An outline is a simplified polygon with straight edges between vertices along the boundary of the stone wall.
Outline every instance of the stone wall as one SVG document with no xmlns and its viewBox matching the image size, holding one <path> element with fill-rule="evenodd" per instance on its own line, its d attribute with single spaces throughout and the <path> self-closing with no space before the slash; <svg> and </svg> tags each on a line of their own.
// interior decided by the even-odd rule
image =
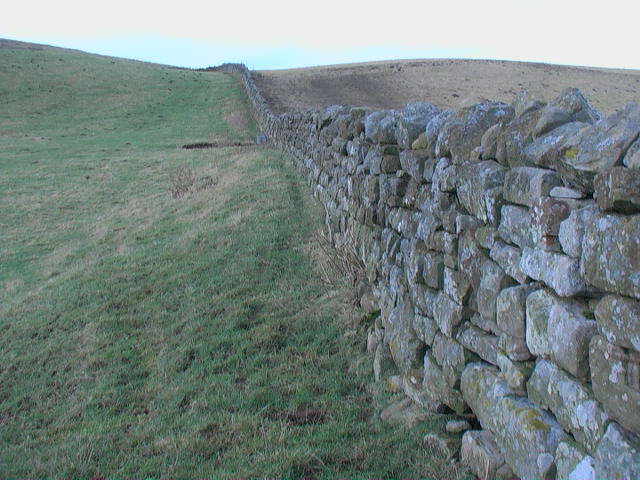
<svg viewBox="0 0 640 480">
<path fill-rule="evenodd" d="M 640 105 L 632 104 L 606 119 L 591 108 L 578 90 L 568 89 L 548 104 L 521 94 L 512 105 L 489 101 L 463 103 L 459 110 L 443 111 L 428 103 L 414 103 L 401 110 L 373 111 L 345 106 L 274 116 L 242 64 L 218 67 L 242 79 L 261 127 L 277 146 L 292 156 L 327 211 L 326 224 L 334 236 L 350 234 L 366 266 L 368 282 L 382 313 L 368 334 L 367 347 L 373 356 L 376 381 L 393 377 L 412 400 L 432 410 L 474 415 L 483 429 L 464 432 L 460 457 L 480 478 L 567 479 L 640 479 Z"/>
</svg>

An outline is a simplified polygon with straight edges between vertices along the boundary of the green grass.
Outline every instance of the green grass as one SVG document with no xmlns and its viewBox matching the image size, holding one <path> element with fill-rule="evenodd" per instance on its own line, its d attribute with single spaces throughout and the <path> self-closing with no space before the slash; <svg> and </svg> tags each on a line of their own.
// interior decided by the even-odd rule
<svg viewBox="0 0 640 480">
<path fill-rule="evenodd" d="M 324 286 L 311 259 L 319 255 L 312 237 L 321 226 L 320 213 L 290 162 L 270 148 L 252 147 L 186 151 L 175 147 L 189 142 L 249 140 L 256 132 L 241 88 L 230 76 L 173 69 L 46 48 L 40 50 L 0 48 L 0 335 L 0 478 L 179 477 L 381 478 L 460 476 L 460 470 L 421 449 L 420 432 L 433 428 L 437 420 L 407 432 L 378 420 L 377 411 L 389 398 L 371 388 L 370 359 L 362 352 L 366 326 L 357 322 L 346 289 Z M 173 174 L 181 168 L 195 173 L 195 183 L 176 199 L 170 194 Z M 303 422 L 305 411 L 314 422 Z"/>
</svg>

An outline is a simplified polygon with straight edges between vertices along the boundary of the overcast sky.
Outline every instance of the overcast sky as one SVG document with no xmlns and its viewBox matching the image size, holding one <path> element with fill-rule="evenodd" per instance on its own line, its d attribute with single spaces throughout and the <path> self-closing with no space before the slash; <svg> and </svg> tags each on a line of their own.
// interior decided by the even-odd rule
<svg viewBox="0 0 640 480">
<path fill-rule="evenodd" d="M 189 67 L 201 67 L 228 62 L 242 62 L 255 69 L 282 68 L 400 58 L 486 58 L 607 67 L 640 69 L 637 4 L 628 0 L 610 0 L 603 2 L 564 0 L 384 1 L 316 0 L 265 0 L 258 2 L 234 0 L 200 2 L 192 0 L 163 1 L 159 0 L 111 0 L 96 2 L 88 0 L 56 0 L 40 1 L 19 0 L 4 3 L 0 15 L 0 37 L 81 49 L 90 52 Z"/>
</svg>

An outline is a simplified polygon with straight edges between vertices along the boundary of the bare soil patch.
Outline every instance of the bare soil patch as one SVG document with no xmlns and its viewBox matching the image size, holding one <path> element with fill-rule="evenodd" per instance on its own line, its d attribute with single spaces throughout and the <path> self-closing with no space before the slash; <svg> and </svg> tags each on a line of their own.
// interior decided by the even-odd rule
<svg viewBox="0 0 640 480">
<path fill-rule="evenodd" d="M 571 86 L 578 87 L 596 109 L 609 114 L 630 102 L 640 102 L 640 70 L 619 70 L 491 60 L 405 60 L 328 66 L 286 70 L 254 71 L 256 83 L 274 110 L 279 113 L 343 104 L 368 107 L 378 109 L 400 108 L 413 101 L 427 101 L 444 108 L 457 108 L 464 98 L 480 96 L 492 100 L 499 100 L 510 103 L 519 92 L 526 89 L 541 100 L 551 100 L 565 88 Z"/>
</svg>

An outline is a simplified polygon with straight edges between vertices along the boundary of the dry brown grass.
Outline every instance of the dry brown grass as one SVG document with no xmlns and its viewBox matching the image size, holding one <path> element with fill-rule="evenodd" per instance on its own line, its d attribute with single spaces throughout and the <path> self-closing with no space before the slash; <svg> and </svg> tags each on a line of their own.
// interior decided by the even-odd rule
<svg viewBox="0 0 640 480">
<path fill-rule="evenodd" d="M 627 103 L 640 100 L 640 71 L 589 68 L 546 64 L 487 60 L 403 60 L 256 72 L 256 82 L 276 112 L 295 111 L 338 104 L 347 104 L 381 109 L 400 108 L 413 101 L 427 101 L 444 108 L 457 108 L 466 97 L 478 96 L 511 103 L 518 92 L 526 88 L 537 98 L 550 101 L 568 86 L 577 86 L 596 109 L 609 114 Z"/>
</svg>

